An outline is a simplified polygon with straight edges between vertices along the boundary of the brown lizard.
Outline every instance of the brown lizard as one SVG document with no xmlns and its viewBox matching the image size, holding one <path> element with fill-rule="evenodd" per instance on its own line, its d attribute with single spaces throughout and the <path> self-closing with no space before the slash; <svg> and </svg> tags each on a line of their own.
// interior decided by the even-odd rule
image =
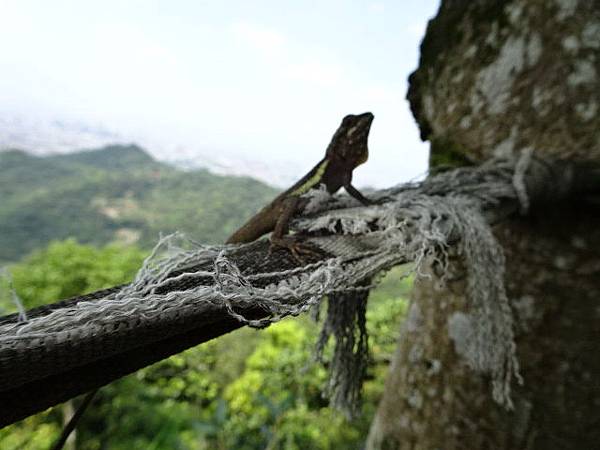
<svg viewBox="0 0 600 450">
<path fill-rule="evenodd" d="M 288 233 L 289 222 L 299 207 L 300 196 L 311 189 L 324 185 L 329 193 L 333 194 L 343 187 L 352 196 L 365 205 L 372 203 L 351 184 L 353 169 L 368 160 L 368 148 L 367 143 L 371 125 L 374 117 L 372 113 L 368 112 L 358 115 L 347 115 L 335 133 L 326 151 L 325 157 L 310 171 L 295 184 L 277 197 L 228 238 L 227 243 L 247 243 L 255 240 L 272 231 L 271 240 L 272 244 L 289 248 L 293 255 L 298 258 L 298 253 L 312 253 L 285 235 Z M 95 390 L 87 394 L 83 402 L 52 448 L 56 450 L 62 449 L 65 441 L 98 390 Z"/>
<path fill-rule="evenodd" d="M 310 190 L 324 185 L 330 194 L 336 193 L 342 186 L 354 198 L 366 205 L 372 203 L 351 184 L 353 170 L 368 159 L 368 137 L 371 125 L 374 117 L 372 113 L 368 112 L 358 115 L 347 115 L 335 133 L 326 151 L 324 158 L 309 172 L 291 187 L 279 195 L 228 238 L 226 243 L 245 243 L 254 241 L 267 233 L 271 232 L 271 243 L 276 246 L 286 247 L 297 257 L 300 252 L 305 253 L 299 244 L 287 234 L 289 230 L 289 223 L 294 214 L 300 209 L 300 196 Z"/>
</svg>

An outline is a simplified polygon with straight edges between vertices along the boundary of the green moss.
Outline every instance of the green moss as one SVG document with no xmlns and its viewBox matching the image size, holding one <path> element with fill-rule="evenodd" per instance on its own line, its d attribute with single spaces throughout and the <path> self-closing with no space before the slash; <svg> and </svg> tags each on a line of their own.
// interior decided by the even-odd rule
<svg viewBox="0 0 600 450">
<path fill-rule="evenodd" d="M 446 167 L 451 168 L 472 165 L 474 164 L 466 155 L 468 154 L 468 150 L 450 139 L 443 137 L 439 137 L 431 140 L 430 157 L 429 164 L 431 168 L 437 168 Z"/>
</svg>

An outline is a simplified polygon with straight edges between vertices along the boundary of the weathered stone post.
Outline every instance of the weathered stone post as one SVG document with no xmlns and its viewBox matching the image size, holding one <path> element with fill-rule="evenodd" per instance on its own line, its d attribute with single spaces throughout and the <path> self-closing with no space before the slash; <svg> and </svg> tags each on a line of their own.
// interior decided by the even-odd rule
<svg viewBox="0 0 600 450">
<path fill-rule="evenodd" d="M 494 232 L 506 255 L 506 288 L 515 317 L 516 348 L 525 385 L 512 384 L 513 411 L 508 411 L 492 399 L 489 377 L 468 367 L 462 355 L 470 320 L 464 275 L 467 269 L 458 255 L 451 267 L 450 280 L 440 290 L 438 278 L 423 279 L 415 286 L 409 318 L 403 326 L 380 406 L 371 428 L 367 449 L 592 449 L 600 443 L 600 222 L 600 205 L 587 199 L 573 198 L 568 202 L 533 205 L 527 214 L 496 227 Z M 596 0 L 443 0 L 437 16 L 430 23 L 421 48 L 420 66 L 411 76 L 408 97 L 423 138 L 431 142 L 431 166 L 476 164 L 495 155 L 526 154 L 600 165 L 600 3 Z"/>
</svg>

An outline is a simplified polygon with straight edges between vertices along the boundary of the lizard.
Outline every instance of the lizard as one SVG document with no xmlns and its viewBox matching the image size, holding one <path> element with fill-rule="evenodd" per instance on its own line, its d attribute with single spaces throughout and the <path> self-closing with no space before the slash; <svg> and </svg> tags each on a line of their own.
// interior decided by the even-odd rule
<svg viewBox="0 0 600 450">
<path fill-rule="evenodd" d="M 306 175 L 278 196 L 251 218 L 227 239 L 226 244 L 251 242 L 270 232 L 271 245 L 288 248 L 298 260 L 298 253 L 310 253 L 288 235 L 290 222 L 294 214 L 303 207 L 299 197 L 312 189 L 317 189 L 323 184 L 330 194 L 334 194 L 342 187 L 353 197 L 363 204 L 368 205 L 373 203 L 361 194 L 351 183 L 354 169 L 368 160 L 368 138 L 372 122 L 374 117 L 372 113 L 367 112 L 362 114 L 345 116 L 334 134 L 322 160 L 317 163 Z"/>
<path fill-rule="evenodd" d="M 329 193 L 333 194 L 343 187 L 353 197 L 365 205 L 373 203 L 362 195 L 351 183 L 354 169 L 368 160 L 368 137 L 374 116 L 370 111 L 362 114 L 345 116 L 327 148 L 324 158 L 300 180 L 278 196 L 243 225 L 227 239 L 226 244 L 251 242 L 272 231 L 271 244 L 288 248 L 298 260 L 298 253 L 310 253 L 310 251 L 302 248 L 297 242 L 287 236 L 290 220 L 300 207 L 300 196 L 312 189 L 324 185 Z M 88 393 L 75 414 L 53 446 L 53 450 L 61 450 L 71 432 L 98 390 L 97 389 Z"/>
</svg>

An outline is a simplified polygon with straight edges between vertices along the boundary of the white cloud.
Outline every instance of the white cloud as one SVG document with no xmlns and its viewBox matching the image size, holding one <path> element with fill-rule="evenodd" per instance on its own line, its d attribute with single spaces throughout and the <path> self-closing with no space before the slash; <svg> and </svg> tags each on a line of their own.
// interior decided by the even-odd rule
<svg viewBox="0 0 600 450">
<path fill-rule="evenodd" d="M 385 5 L 381 2 L 372 2 L 368 4 L 368 7 L 370 11 L 378 13 L 381 13 L 385 11 Z"/>
<path fill-rule="evenodd" d="M 268 69 L 271 75 L 285 82 L 293 81 L 320 87 L 329 87 L 338 85 L 344 81 L 344 67 L 321 58 L 316 58 L 315 55 L 319 53 L 319 49 L 305 47 L 293 39 L 276 30 L 259 24 L 246 21 L 232 23 L 230 30 L 236 39 L 249 46 L 263 56 L 268 58 Z"/>
<path fill-rule="evenodd" d="M 339 65 L 327 63 L 315 60 L 298 63 L 291 63 L 287 65 L 284 71 L 285 75 L 294 80 L 305 82 L 325 87 L 338 85 L 339 83 L 343 81 L 343 68 Z"/>
<path fill-rule="evenodd" d="M 239 21 L 231 25 L 230 30 L 234 35 L 238 39 L 249 45 L 256 50 L 268 56 L 274 56 L 283 53 L 286 45 L 286 39 L 282 34 L 278 32 L 260 25 L 244 21 Z"/>
<path fill-rule="evenodd" d="M 228 7 L 212 2 L 216 15 L 202 2 L 194 2 L 194 8 L 172 7 L 171 14 L 155 15 L 150 7 L 139 9 L 126 2 L 108 0 L 92 9 L 87 3 L 75 9 L 69 0 L 57 0 L 51 4 L 40 0 L 34 6 L 24 7 L 28 0 L 13 0 L 0 14 L 0 104 L 40 113 L 43 108 L 83 121 L 103 121 L 124 135 L 139 136 L 141 142 L 181 143 L 192 152 L 199 148 L 225 154 L 232 152 L 267 161 L 298 161 L 288 164 L 300 174 L 319 158 L 344 114 L 371 111 L 377 115 L 372 134 L 370 161 L 356 172 L 357 184 L 385 185 L 424 164 L 427 154 L 418 140 L 418 133 L 405 102 L 404 50 L 399 52 L 394 39 L 399 38 L 407 49 L 417 46 L 413 34 L 421 38 L 424 26 L 414 22 L 417 18 L 409 15 L 386 32 L 382 16 L 395 14 L 392 5 L 377 0 L 340 12 L 337 22 L 324 19 L 336 9 L 326 1 L 313 10 L 282 17 L 277 10 L 261 11 L 240 2 L 239 20 L 233 23 Z M 372 51 L 371 34 L 381 40 L 381 51 Z"/>
<path fill-rule="evenodd" d="M 394 88 L 389 86 L 377 85 L 370 85 L 363 89 L 360 94 L 363 99 L 367 102 L 375 103 L 390 102 L 397 102 L 402 101 L 402 93 L 399 88 Z"/>
</svg>

